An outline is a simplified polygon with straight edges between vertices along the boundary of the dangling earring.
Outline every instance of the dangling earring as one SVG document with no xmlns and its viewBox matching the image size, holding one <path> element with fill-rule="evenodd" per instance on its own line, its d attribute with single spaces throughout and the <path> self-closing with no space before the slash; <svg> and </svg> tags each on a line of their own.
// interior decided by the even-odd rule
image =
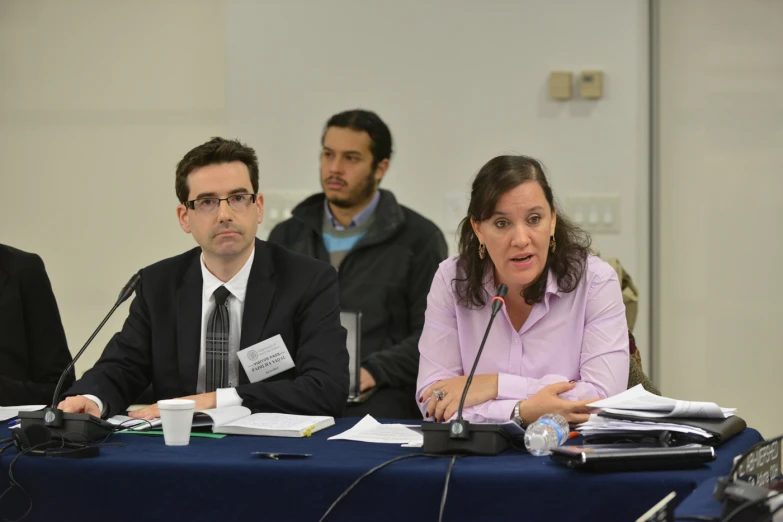
<svg viewBox="0 0 783 522">
<path fill-rule="evenodd" d="M 478 251 L 478 255 L 481 260 L 485 259 L 486 255 L 486 249 L 485 245 L 480 243 L 479 246 Z"/>
<path fill-rule="evenodd" d="M 549 245 L 551 253 L 555 253 L 556 249 L 556 241 L 553 235 L 550 238 L 550 245 Z"/>
</svg>

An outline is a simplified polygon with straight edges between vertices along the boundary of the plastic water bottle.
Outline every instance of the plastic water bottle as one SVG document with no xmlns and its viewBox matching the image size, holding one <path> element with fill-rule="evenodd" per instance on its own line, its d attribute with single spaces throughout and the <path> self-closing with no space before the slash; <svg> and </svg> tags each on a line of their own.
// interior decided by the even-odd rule
<svg viewBox="0 0 783 522">
<path fill-rule="evenodd" d="M 551 413 L 542 416 L 536 421 L 530 424 L 525 431 L 524 442 L 528 452 L 535 456 L 545 456 L 550 454 L 552 449 L 565 443 L 569 435 L 569 427 L 567 422 L 561 414 Z"/>
</svg>

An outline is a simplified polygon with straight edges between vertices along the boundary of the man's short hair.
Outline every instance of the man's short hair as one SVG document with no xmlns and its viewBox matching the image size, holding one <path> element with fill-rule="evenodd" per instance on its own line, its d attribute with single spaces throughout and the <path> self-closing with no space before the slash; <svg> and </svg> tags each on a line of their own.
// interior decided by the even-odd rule
<svg viewBox="0 0 783 522">
<path fill-rule="evenodd" d="M 237 140 L 229 140 L 219 137 L 214 137 L 209 141 L 196 147 L 188 152 L 177 165 L 175 180 L 175 189 L 177 197 L 181 203 L 185 203 L 188 199 L 189 194 L 188 177 L 193 170 L 210 165 L 228 163 L 239 161 L 245 164 L 248 169 L 254 194 L 258 192 L 259 178 L 258 160 L 254 150 Z"/>
<path fill-rule="evenodd" d="M 324 129 L 322 137 L 322 146 L 327 131 L 331 127 L 345 128 L 361 132 L 366 132 L 369 136 L 371 141 L 370 148 L 373 155 L 373 168 L 377 167 L 378 164 L 385 159 L 390 159 L 392 152 L 392 137 L 389 128 L 377 114 L 371 111 L 357 109 L 346 111 L 333 115 L 328 121 Z"/>
</svg>

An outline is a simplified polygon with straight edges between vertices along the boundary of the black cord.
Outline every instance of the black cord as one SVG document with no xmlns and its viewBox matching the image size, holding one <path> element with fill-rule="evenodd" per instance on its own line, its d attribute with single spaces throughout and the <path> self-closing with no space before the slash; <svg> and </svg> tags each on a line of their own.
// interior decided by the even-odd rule
<svg viewBox="0 0 783 522">
<path fill-rule="evenodd" d="M 401 460 L 420 457 L 433 457 L 437 458 L 448 457 L 448 455 L 441 455 L 421 453 L 417 453 L 413 454 L 403 455 L 382 463 L 366 472 L 358 478 L 333 502 L 325 513 L 319 520 L 319 522 L 323 522 L 337 505 L 341 501 L 364 479 L 388 465 Z"/>
<path fill-rule="evenodd" d="M 440 508 L 438 521 L 442 522 L 447 498 L 449 484 L 453 467 L 459 455 L 454 455 L 451 460 L 446 474 L 443 492 L 440 505 Z"/>
<path fill-rule="evenodd" d="M 13 472 L 15 466 L 20 457 L 34 450 L 51 444 L 51 441 L 47 441 L 18 452 L 18 453 L 10 463 L 8 472 L 10 484 L 0 495 L 0 502 L 16 486 L 27 498 L 29 506 L 27 510 L 20 518 L 13 520 L 3 517 L 4 522 L 18 522 L 27 517 L 32 510 L 33 506 L 33 502 L 32 499 L 25 489 L 15 480 Z M 9 447 L 7 446 L 1 450 L 4 451 Z"/>
<path fill-rule="evenodd" d="M 739 514 L 751 508 L 765 503 L 773 498 L 777 497 L 781 493 L 777 493 L 774 495 L 764 497 L 751 501 L 742 504 L 736 508 L 725 517 L 721 522 L 730 522 L 737 518 Z"/>
<path fill-rule="evenodd" d="M 12 443 L 8 444 L 2 448 L 0 448 L 0 455 L 1 455 L 7 450 L 10 448 L 15 446 L 15 443 L 11 442 Z M 0 441 L 0 443 L 7 442 L 8 442 L 8 439 L 4 439 L 3 441 Z"/>
</svg>

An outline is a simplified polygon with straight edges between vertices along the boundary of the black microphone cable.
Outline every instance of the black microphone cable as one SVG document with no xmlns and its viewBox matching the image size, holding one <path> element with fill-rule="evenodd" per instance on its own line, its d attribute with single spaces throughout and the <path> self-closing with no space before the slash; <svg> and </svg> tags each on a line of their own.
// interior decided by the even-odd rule
<svg viewBox="0 0 783 522">
<path fill-rule="evenodd" d="M 89 446 L 89 444 L 84 444 L 69 442 L 70 437 L 77 435 L 81 435 L 77 432 L 65 432 L 63 437 L 59 442 L 59 448 L 57 446 L 59 441 L 48 440 L 31 447 L 22 450 L 14 457 L 9 466 L 8 472 L 9 480 L 9 487 L 4 490 L 0 495 L 0 503 L 6 495 L 16 487 L 26 496 L 29 504 L 27 511 L 20 517 L 12 520 L 2 516 L 3 522 L 18 522 L 24 519 L 29 515 L 33 508 L 33 500 L 29 494 L 15 478 L 13 472 L 19 458 L 36 450 L 49 448 L 55 451 L 59 449 L 69 451 L 77 451 L 85 447 Z M 102 442 L 94 445 L 99 447 L 108 446 L 124 446 L 124 443 L 104 443 L 108 436 Z M 0 456 L 9 448 L 16 445 L 12 442 L 0 449 Z M 79 447 L 73 448 L 74 445 Z"/>
<path fill-rule="evenodd" d="M 374 467 L 363 474 L 358 478 L 345 490 L 338 497 L 330 506 L 318 522 L 323 522 L 339 503 L 363 480 L 376 472 L 389 465 L 402 460 L 421 457 L 440 458 L 451 458 L 451 462 L 448 469 L 441 501 L 441 507 L 439 520 L 442 520 L 443 509 L 445 505 L 449 481 L 454 462 L 458 456 L 422 453 L 414 453 L 393 458 Z"/>
</svg>

